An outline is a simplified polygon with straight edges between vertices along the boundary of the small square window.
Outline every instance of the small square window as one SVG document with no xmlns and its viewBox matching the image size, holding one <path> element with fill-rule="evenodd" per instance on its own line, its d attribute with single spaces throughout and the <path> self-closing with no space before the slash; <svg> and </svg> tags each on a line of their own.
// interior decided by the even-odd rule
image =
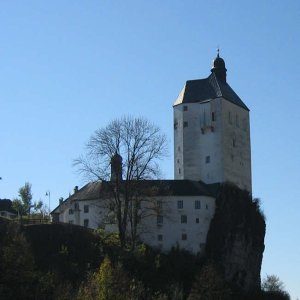
<svg viewBox="0 0 300 300">
<path fill-rule="evenodd" d="M 187 240 L 187 234 L 182 234 L 182 240 Z"/>
<path fill-rule="evenodd" d="M 184 111 L 188 111 L 188 106 L 184 106 L 183 109 Z"/>
<path fill-rule="evenodd" d="M 163 241 L 163 236 L 164 235 L 161 234 L 157 235 L 158 242 L 159 241 Z"/>
<path fill-rule="evenodd" d="M 196 223 L 199 224 L 199 218 L 196 218 Z"/>
<path fill-rule="evenodd" d="M 188 122 L 186 121 L 183 122 L 183 127 L 188 127 Z"/>
<path fill-rule="evenodd" d="M 201 204 L 200 200 L 196 200 L 195 203 L 195 209 L 201 209 Z"/>
<path fill-rule="evenodd" d="M 158 215 L 157 218 L 157 224 L 159 225 L 163 224 L 163 216 L 162 215 Z"/>
<path fill-rule="evenodd" d="M 89 211 L 89 205 L 84 205 L 84 213 L 88 213 Z"/>
<path fill-rule="evenodd" d="M 88 227 L 89 225 L 89 219 L 84 219 L 84 227 Z"/>
<path fill-rule="evenodd" d="M 210 156 L 206 156 L 205 161 L 205 163 L 210 163 Z"/>
<path fill-rule="evenodd" d="M 181 215 L 181 222 L 182 224 L 186 224 L 187 222 L 187 215 Z"/>
<path fill-rule="evenodd" d="M 179 209 L 183 209 L 183 200 L 179 200 L 178 202 L 177 200 L 177 208 Z"/>
</svg>

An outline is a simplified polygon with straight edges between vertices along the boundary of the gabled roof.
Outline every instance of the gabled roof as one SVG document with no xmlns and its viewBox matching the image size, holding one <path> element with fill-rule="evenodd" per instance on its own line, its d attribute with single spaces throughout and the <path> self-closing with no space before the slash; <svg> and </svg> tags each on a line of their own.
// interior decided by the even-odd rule
<svg viewBox="0 0 300 300">
<path fill-rule="evenodd" d="M 233 90 L 226 81 L 222 80 L 217 77 L 215 73 L 211 73 L 209 77 L 205 79 L 191 80 L 187 81 L 183 89 L 174 104 L 174 106 L 185 103 L 200 103 L 208 100 L 217 98 L 222 97 L 236 105 L 237 105 L 249 111 L 248 107 L 247 107 L 239 97 Z"/>
<path fill-rule="evenodd" d="M 132 186 L 130 188 L 140 195 L 149 197 L 168 196 L 208 196 L 215 197 L 209 185 L 206 184 L 200 181 L 184 180 L 142 180 L 140 181 L 128 181 L 130 182 L 123 181 L 120 186 L 121 191 L 125 189 L 125 184 L 129 184 Z M 93 200 L 104 199 L 110 196 L 114 188 L 114 183 L 107 181 L 99 181 L 97 182 L 92 182 L 87 184 L 65 200 L 63 203 L 70 201 L 76 201 Z M 55 211 L 59 206 L 52 211 L 53 214 Z"/>
</svg>

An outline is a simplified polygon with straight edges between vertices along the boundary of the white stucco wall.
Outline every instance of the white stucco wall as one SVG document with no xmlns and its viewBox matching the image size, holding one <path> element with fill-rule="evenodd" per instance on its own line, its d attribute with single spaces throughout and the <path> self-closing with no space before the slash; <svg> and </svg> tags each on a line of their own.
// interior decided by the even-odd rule
<svg viewBox="0 0 300 300">
<path fill-rule="evenodd" d="M 223 98 L 217 98 L 198 103 L 185 103 L 174 106 L 174 175 L 175 179 L 181 179 L 200 180 L 208 184 L 213 183 L 229 181 L 234 183 L 240 187 L 251 191 L 251 162 L 250 129 L 249 112 L 245 109 L 230 102 Z M 212 118 L 212 112 L 214 115 L 214 121 Z M 209 156 L 209 163 L 207 160 Z"/>
<path fill-rule="evenodd" d="M 205 246 L 208 229 L 215 210 L 215 199 L 207 196 L 175 196 L 171 197 L 162 197 L 157 199 L 157 201 L 162 201 L 162 207 L 161 214 L 163 217 L 163 224 L 157 224 L 157 216 L 154 215 L 148 218 L 142 220 L 145 229 L 141 234 L 141 239 L 146 243 L 153 247 L 159 248 L 163 251 L 168 251 L 173 247 L 179 246 L 179 248 L 187 250 L 193 253 L 197 253 L 203 251 Z M 183 208 L 178 210 L 177 202 L 179 201 L 183 201 Z M 201 204 L 200 209 L 195 209 L 195 203 L 196 199 Z M 187 216 L 187 223 L 181 223 L 181 216 Z M 186 236 L 186 240 L 182 239 L 184 233 Z M 199 223 L 195 222 L 198 217 Z M 162 240 L 158 239 L 161 234 Z"/>
<path fill-rule="evenodd" d="M 147 215 L 147 217 L 143 217 L 139 226 L 140 239 L 146 243 L 153 247 L 159 248 L 163 251 L 168 251 L 173 247 L 179 246 L 180 248 L 185 249 L 193 253 L 197 253 L 203 251 L 205 246 L 207 233 L 209 228 L 210 222 L 215 210 L 215 198 L 206 196 L 170 196 L 166 197 L 158 197 L 146 199 L 142 204 L 141 208 L 143 216 Z M 103 205 L 103 200 L 86 200 L 69 203 L 64 203 L 60 208 L 60 214 L 59 218 L 60 222 L 69 223 L 76 225 L 84 226 L 84 220 L 88 218 L 89 222 L 88 227 L 95 229 L 101 227 L 110 232 L 116 232 L 117 228 L 115 224 L 108 224 L 107 219 L 109 212 L 106 205 Z M 75 209 L 74 203 L 79 203 L 79 209 L 72 214 L 69 214 L 69 209 Z M 157 215 L 163 216 L 163 224 L 157 224 Z M 181 223 L 181 215 L 187 216 L 187 223 Z M 183 205 L 182 209 L 178 209 L 177 204 L 178 201 L 182 201 Z M 200 201 L 200 209 L 195 209 L 195 201 Z M 161 209 L 157 210 L 157 201 L 161 201 L 162 204 Z M 89 213 L 84 212 L 84 205 L 89 205 Z M 183 234 L 186 234 L 186 240 L 181 239 Z M 159 235 L 162 235 L 162 240 L 159 240 Z M 195 222 L 198 217 L 199 222 Z"/>
</svg>

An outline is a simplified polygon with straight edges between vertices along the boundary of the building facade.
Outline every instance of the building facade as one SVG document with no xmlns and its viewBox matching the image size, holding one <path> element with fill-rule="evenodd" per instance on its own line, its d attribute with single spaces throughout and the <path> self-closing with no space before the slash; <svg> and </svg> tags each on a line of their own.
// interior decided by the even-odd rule
<svg viewBox="0 0 300 300">
<path fill-rule="evenodd" d="M 139 223 L 138 228 L 139 239 L 146 243 L 163 251 L 167 251 L 176 246 L 194 253 L 201 253 L 205 247 L 208 230 L 215 211 L 215 188 L 219 183 L 230 182 L 241 188 L 251 192 L 251 162 L 249 110 L 239 97 L 227 83 L 225 62 L 218 54 L 214 61 L 210 76 L 204 79 L 187 81 L 184 87 L 173 105 L 174 117 L 174 180 L 152 180 L 137 182 L 138 187 L 145 185 L 156 191 L 155 195 L 145 193 L 141 198 L 140 214 L 143 215 Z M 91 182 L 79 190 L 75 189 L 74 194 L 60 204 L 52 213 L 54 221 L 74 224 L 91 228 L 102 228 L 107 231 L 112 232 L 117 231 L 114 213 L 110 206 L 111 200 L 108 191 L 109 182 Z M 114 156 L 112 160 L 111 183 L 117 178 L 121 181 L 120 172 L 113 172 L 122 162 L 121 156 Z M 143 216 L 144 211 L 149 212 Z"/>
</svg>

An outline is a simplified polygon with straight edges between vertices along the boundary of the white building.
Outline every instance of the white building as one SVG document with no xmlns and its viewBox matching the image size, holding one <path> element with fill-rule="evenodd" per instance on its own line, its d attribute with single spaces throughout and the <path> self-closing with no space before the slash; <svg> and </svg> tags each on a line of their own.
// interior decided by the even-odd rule
<svg viewBox="0 0 300 300">
<path fill-rule="evenodd" d="M 142 198 L 140 210 L 142 215 L 144 211 L 150 212 L 141 219 L 138 227 L 140 239 L 151 246 L 167 251 L 175 245 L 194 253 L 201 252 L 204 248 L 209 227 L 215 208 L 215 189 L 218 184 L 224 182 L 230 182 L 251 192 L 251 161 L 249 115 L 249 109 L 231 88 L 226 81 L 226 70 L 224 60 L 218 56 L 214 61 L 210 76 L 205 79 L 187 81 L 180 94 L 174 104 L 174 166 L 175 180 L 153 180 L 136 182 L 140 186 L 146 186 L 156 190 L 155 195 L 145 193 Z M 75 189 L 74 194 L 60 204 L 52 213 L 54 221 L 74 224 L 94 228 L 102 228 L 108 231 L 117 231 L 112 211 L 109 190 L 110 182 L 94 182 L 88 184 L 79 190 Z"/>
</svg>

